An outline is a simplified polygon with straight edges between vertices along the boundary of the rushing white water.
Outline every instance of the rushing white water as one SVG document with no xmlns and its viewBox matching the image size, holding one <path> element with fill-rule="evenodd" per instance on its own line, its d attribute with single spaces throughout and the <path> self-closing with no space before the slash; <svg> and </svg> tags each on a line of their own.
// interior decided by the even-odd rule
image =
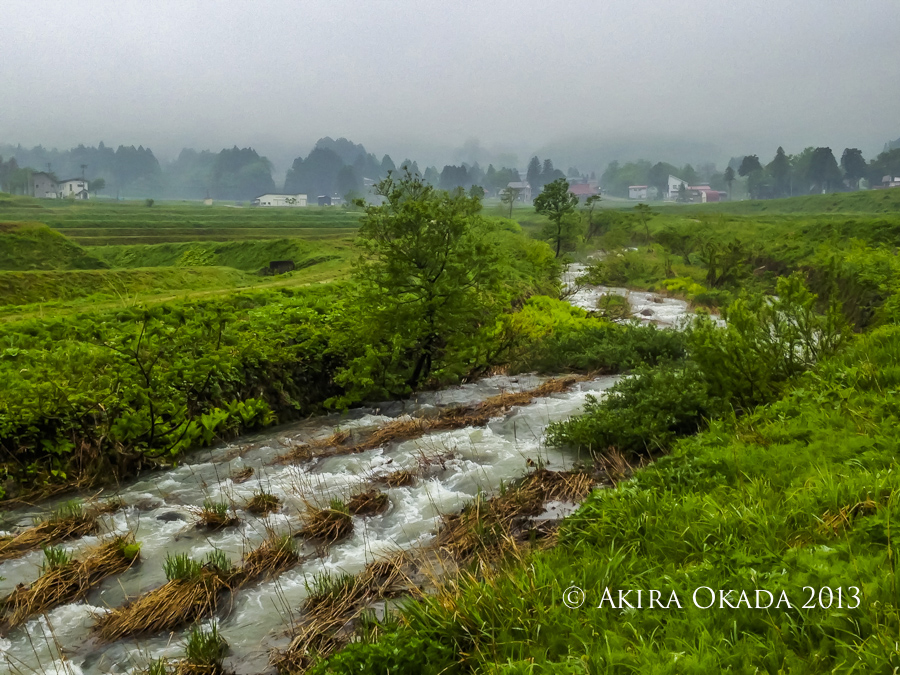
<svg viewBox="0 0 900 675">
<path fill-rule="evenodd" d="M 103 518 L 105 533 L 133 533 L 142 544 L 141 563 L 122 575 L 105 580 L 84 602 L 59 607 L 0 638 L 0 669 L 15 673 L 74 673 L 87 675 L 132 672 L 160 655 L 180 656 L 184 633 L 100 645 L 91 636 L 94 616 L 164 582 L 163 562 L 167 554 L 186 553 L 197 559 L 214 548 L 225 550 L 234 561 L 265 538 L 267 531 L 297 532 L 307 502 L 325 506 L 331 497 L 346 497 L 381 476 L 400 469 L 416 469 L 422 477 L 412 486 L 386 489 L 391 505 L 384 514 L 367 518 L 355 517 L 353 535 L 275 579 L 237 591 L 231 606 L 218 623 L 231 648 L 229 665 L 239 673 L 264 673 L 271 648 L 287 645 L 287 634 L 315 574 L 359 571 L 376 556 L 426 543 L 436 534 L 440 514 L 456 512 L 481 491 L 492 492 L 526 472 L 528 459 L 554 469 L 570 468 L 572 457 L 545 446 L 542 440 L 546 424 L 579 413 L 589 392 L 600 393 L 616 380 L 606 377 L 578 384 L 571 391 L 540 398 L 484 426 L 444 431 L 360 453 L 317 459 L 301 464 L 279 465 L 272 460 L 298 441 L 327 437 L 337 429 L 373 428 L 403 414 L 424 414 L 443 405 L 474 403 L 501 392 L 533 389 L 544 379 L 533 376 L 510 377 L 500 376 L 387 405 L 381 410 L 356 410 L 345 417 L 323 416 L 193 455 L 190 462 L 172 470 L 155 472 L 120 489 L 126 508 Z M 206 498 L 230 501 L 241 519 L 240 525 L 214 532 L 196 529 L 192 512 Z M 31 582 L 39 575 L 43 554 L 39 551 L 0 564 L 0 597 L 19 584 Z M 278 496 L 284 504 L 280 512 L 259 518 L 243 510 L 244 502 L 261 488 Z M 97 544 L 98 536 L 90 536 L 64 545 L 76 555 Z M 253 466 L 254 477 L 241 485 L 231 481 L 232 471 Z M 20 525 L 50 508 L 46 505 L 39 511 L 16 513 Z M 553 505 L 564 515 L 566 505 Z"/>
<path fill-rule="evenodd" d="M 690 314 L 689 303 L 679 299 L 665 297 L 658 294 L 645 291 L 636 291 L 618 287 L 579 285 L 575 282 L 587 269 L 585 265 L 575 263 L 568 266 L 563 277 L 564 283 L 574 291 L 568 298 L 569 303 L 588 311 L 596 311 L 598 300 L 609 294 L 621 295 L 626 298 L 630 305 L 633 318 L 645 323 L 653 323 L 662 327 L 679 328 Z"/>
<path fill-rule="evenodd" d="M 126 507 L 103 518 L 103 535 L 133 533 L 142 546 L 140 563 L 125 573 L 104 581 L 85 601 L 59 607 L 0 638 L 0 673 L 88 675 L 136 672 L 158 656 L 181 656 L 185 631 L 141 640 L 126 639 L 110 645 L 98 643 L 91 635 L 95 616 L 165 582 L 163 563 L 168 554 L 186 553 L 197 559 L 216 548 L 225 551 L 236 563 L 244 552 L 259 545 L 270 531 L 296 533 L 307 503 L 323 506 L 333 497 L 347 497 L 378 478 L 400 469 L 415 469 L 421 476 L 413 486 L 386 489 L 391 504 L 385 513 L 369 518 L 354 517 L 353 535 L 272 580 L 238 591 L 217 625 L 232 649 L 226 665 L 239 675 L 266 672 L 271 649 L 288 645 L 288 632 L 315 576 L 325 573 L 356 573 L 377 556 L 427 543 L 436 535 L 440 514 L 457 512 L 481 491 L 489 493 L 526 473 L 529 459 L 553 469 L 570 469 L 573 457 L 543 445 L 545 426 L 579 413 L 589 393 L 599 395 L 617 380 L 609 376 L 578 384 L 569 391 L 538 399 L 482 426 L 444 431 L 360 453 L 284 465 L 273 461 L 296 443 L 329 436 L 337 430 L 370 429 L 403 415 L 424 415 L 443 406 L 475 403 L 502 392 L 533 389 L 546 378 L 527 375 L 517 377 L 498 376 L 384 405 L 381 409 L 357 409 L 344 416 L 322 416 L 191 455 L 190 461 L 172 470 L 154 472 L 123 487 L 118 493 Z M 676 327 L 689 312 L 687 302 L 605 287 L 580 287 L 568 301 L 592 311 L 601 295 L 612 292 L 626 294 L 638 319 Z M 0 597 L 39 576 L 43 553 L 39 551 L 0 564 Z M 241 524 L 215 532 L 196 529 L 193 513 L 207 498 L 232 503 Z M 281 511 L 258 518 L 242 509 L 245 501 L 262 488 L 283 500 Z M 29 525 L 33 517 L 45 516 L 52 503 L 13 514 L 12 525 Z M 97 544 L 99 536 L 88 536 L 63 546 L 76 555 Z M 563 517 L 571 511 L 571 505 L 550 503 L 546 517 Z M 249 466 L 255 470 L 252 479 L 237 485 L 230 475 Z M 570 286 L 583 271 L 583 265 L 570 265 L 563 280 Z M 300 553 L 316 553 L 309 547 Z"/>
</svg>

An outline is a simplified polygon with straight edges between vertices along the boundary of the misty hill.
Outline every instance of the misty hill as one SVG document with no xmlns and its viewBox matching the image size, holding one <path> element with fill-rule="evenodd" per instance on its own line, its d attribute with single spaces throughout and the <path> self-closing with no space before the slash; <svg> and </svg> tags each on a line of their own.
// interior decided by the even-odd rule
<svg viewBox="0 0 900 675">
<path fill-rule="evenodd" d="M 87 253 L 84 249 L 61 234 L 41 223 L 33 222 L 0 222 L 0 270 L 22 271 L 35 270 L 86 269 L 106 268 L 106 264 Z"/>
</svg>

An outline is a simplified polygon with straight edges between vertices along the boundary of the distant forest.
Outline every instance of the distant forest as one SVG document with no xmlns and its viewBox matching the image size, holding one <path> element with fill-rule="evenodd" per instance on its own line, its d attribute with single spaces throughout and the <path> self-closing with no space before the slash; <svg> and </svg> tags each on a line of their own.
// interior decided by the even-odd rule
<svg viewBox="0 0 900 675">
<path fill-rule="evenodd" d="M 251 148 L 231 148 L 215 152 L 185 148 L 173 162 L 160 163 L 149 147 L 119 146 L 116 150 L 101 143 L 96 147 L 79 146 L 69 150 L 0 145 L 0 190 L 17 193 L 26 193 L 29 172 L 49 171 L 60 179 L 83 176 L 90 181 L 102 180 L 102 194 L 121 198 L 206 199 L 249 201 L 264 193 L 283 192 L 293 194 L 305 193 L 312 199 L 320 195 L 347 197 L 363 196 L 369 185 L 385 177 L 389 172 L 407 168 L 442 189 L 480 185 L 490 195 L 495 195 L 510 182 L 522 180 L 517 169 L 488 167 L 485 171 L 478 164 L 425 168 L 423 172 L 415 161 L 406 158 L 398 164 L 387 154 L 380 159 L 360 145 L 343 138 L 326 137 L 319 140 L 307 157 L 297 157 L 287 173 L 284 185 L 277 185 L 272 176 L 273 168 L 271 162 Z"/>
<path fill-rule="evenodd" d="M 388 155 L 379 158 L 346 138 L 321 138 L 306 157 L 296 157 L 282 186 L 274 183 L 272 162 L 252 149 L 235 147 L 217 152 L 184 148 L 174 161 L 160 164 L 150 148 L 119 145 L 115 150 L 101 142 L 97 147 L 80 146 L 67 150 L 0 145 L 0 191 L 27 193 L 30 171 L 49 171 L 60 179 L 84 176 L 95 185 L 92 190 L 111 197 L 201 200 L 208 197 L 218 200 L 249 201 L 267 192 L 306 193 L 312 202 L 319 195 L 351 198 L 365 195 L 371 185 L 394 171 L 408 169 L 440 189 L 481 187 L 487 196 L 497 196 L 511 182 L 527 180 L 536 196 L 547 183 L 564 176 L 572 183 L 595 181 L 595 174 L 586 175 L 571 167 L 564 173 L 548 159 L 531 158 L 524 176 L 515 168 L 463 164 L 420 168 L 414 160 L 404 159 L 398 164 Z M 828 147 L 809 148 L 790 156 L 780 147 L 766 164 L 756 155 L 734 157 L 722 172 L 712 163 L 678 166 L 661 161 L 611 162 L 597 181 L 606 194 L 627 198 L 629 185 L 648 185 L 659 195 L 666 194 L 668 175 L 674 175 L 692 185 L 707 183 L 714 189 L 753 198 L 767 198 L 858 189 L 864 180 L 869 186 L 880 185 L 884 176 L 900 176 L 900 139 L 886 143 L 884 152 L 868 162 L 857 148 L 845 148 L 839 158 Z"/>
</svg>

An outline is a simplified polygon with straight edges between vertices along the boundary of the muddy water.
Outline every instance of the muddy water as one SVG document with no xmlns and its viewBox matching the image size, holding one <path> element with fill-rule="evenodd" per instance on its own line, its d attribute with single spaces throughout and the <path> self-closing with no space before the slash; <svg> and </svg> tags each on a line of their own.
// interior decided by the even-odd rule
<svg viewBox="0 0 900 675">
<path fill-rule="evenodd" d="M 154 472 L 119 489 L 126 507 L 103 518 L 105 534 L 133 533 L 142 544 L 141 563 L 120 576 L 105 580 L 85 601 L 59 607 L 0 638 L 0 673 L 90 675 L 137 672 L 158 656 L 180 657 L 184 633 L 101 645 L 91 637 L 95 616 L 165 582 L 163 563 L 167 554 L 186 553 L 197 559 L 217 547 L 237 562 L 243 553 L 263 541 L 268 532 L 297 533 L 306 504 L 326 505 L 331 497 L 343 497 L 398 469 L 414 469 L 422 476 L 413 486 L 387 489 L 391 505 L 383 515 L 355 519 L 352 536 L 275 579 L 240 590 L 217 625 L 231 647 L 227 665 L 239 674 L 267 672 L 270 650 L 287 646 L 289 631 L 315 575 L 358 572 L 376 556 L 429 543 L 435 535 L 441 513 L 457 512 L 480 491 L 491 492 L 526 473 L 529 460 L 557 469 L 570 468 L 573 458 L 543 445 L 546 424 L 580 413 L 588 394 L 602 395 L 616 380 L 610 376 L 578 384 L 570 391 L 534 400 L 485 426 L 438 432 L 361 453 L 283 465 L 273 460 L 295 444 L 326 437 L 338 430 L 367 430 L 404 415 L 423 415 L 443 406 L 475 403 L 502 392 L 534 389 L 544 377 L 495 377 L 371 409 L 357 409 L 344 416 L 321 416 L 191 455 L 191 461 L 173 470 Z M 637 317 L 664 326 L 676 326 L 688 312 L 686 303 L 633 292 L 627 295 L 637 312 L 646 306 L 653 314 Z M 206 498 L 231 502 L 241 520 L 238 526 L 212 533 L 196 528 L 193 514 Z M 43 554 L 39 551 L 0 564 L 0 597 L 39 576 Z M 276 495 L 284 502 L 280 512 L 257 518 L 241 507 L 260 488 Z M 627 291 L 594 287 L 579 289 L 569 301 L 588 310 L 603 293 Z M 51 504 L 6 515 L 10 525 L 28 525 L 32 518 L 46 516 Z M 76 556 L 98 543 L 98 537 L 87 537 L 64 546 Z M 239 485 L 230 478 L 234 472 L 252 466 L 254 477 Z M 583 271 L 573 264 L 565 276 L 569 284 Z"/>
</svg>

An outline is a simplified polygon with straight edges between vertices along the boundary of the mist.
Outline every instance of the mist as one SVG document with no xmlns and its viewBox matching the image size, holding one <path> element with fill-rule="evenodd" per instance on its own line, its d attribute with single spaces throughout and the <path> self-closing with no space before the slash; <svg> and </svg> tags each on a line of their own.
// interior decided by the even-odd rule
<svg viewBox="0 0 900 675">
<path fill-rule="evenodd" d="M 146 5 L 98 0 L 85 9 L 39 0 L 4 16 L 0 29 L 0 142 L 65 147 L 80 143 L 143 144 L 162 159 L 174 158 L 183 146 L 214 149 L 251 145 L 283 171 L 293 157 L 306 154 L 320 136 L 348 137 L 377 155 L 409 156 L 426 165 L 469 159 L 473 150 L 485 160 L 505 159 L 523 166 L 534 151 L 553 156 L 556 163 L 595 170 L 611 159 L 723 160 L 743 152 L 773 153 L 778 144 L 797 151 L 808 145 L 859 146 L 870 157 L 900 133 L 900 63 L 895 40 L 900 31 L 900 8 L 894 3 L 849 3 L 832 0 L 697 2 L 611 0 L 604 3 L 489 2 L 425 3 L 396 0 L 389 2 L 162 2 Z"/>
</svg>

